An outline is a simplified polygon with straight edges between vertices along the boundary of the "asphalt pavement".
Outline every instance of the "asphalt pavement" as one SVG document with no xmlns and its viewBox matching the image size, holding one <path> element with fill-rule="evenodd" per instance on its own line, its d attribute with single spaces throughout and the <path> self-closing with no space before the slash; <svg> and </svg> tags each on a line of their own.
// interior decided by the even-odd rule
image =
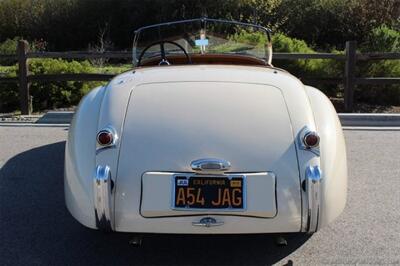
<svg viewBox="0 0 400 266">
<path fill-rule="evenodd" d="M 345 211 L 335 222 L 313 235 L 292 234 L 286 235 L 288 246 L 280 247 L 274 245 L 274 235 L 264 235 L 195 236 L 187 235 L 145 235 L 143 245 L 138 248 L 127 244 L 132 234 L 116 233 L 106 234 L 83 227 L 71 217 L 64 205 L 63 184 L 63 170 L 64 150 L 67 128 L 37 127 L 0 127 L 0 265 L 267 265 L 275 263 L 281 265 L 337 264 L 400 264 L 400 131 L 364 131 L 345 130 L 348 155 L 349 178 L 348 199 Z"/>
</svg>

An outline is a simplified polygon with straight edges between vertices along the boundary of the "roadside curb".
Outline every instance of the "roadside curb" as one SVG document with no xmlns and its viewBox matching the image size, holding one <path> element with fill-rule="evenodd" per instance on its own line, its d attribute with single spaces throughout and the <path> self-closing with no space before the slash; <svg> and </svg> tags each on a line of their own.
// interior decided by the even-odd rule
<svg viewBox="0 0 400 266">
<path fill-rule="evenodd" d="M 5 122 L 0 122 L 0 127 L 42 127 L 61 128 L 69 128 L 70 124 L 47 124 L 29 123 L 24 123 L 20 122 L 14 123 L 9 122 L 3 123 Z"/>
<path fill-rule="evenodd" d="M 339 118 L 344 129 L 371 128 L 373 127 L 378 129 L 380 128 L 385 129 L 397 129 L 400 125 L 400 114 L 384 114 L 382 113 L 376 114 L 356 113 L 358 114 L 339 113 Z M 14 121 L 0 122 L 0 126 L 51 126 L 68 127 L 75 112 L 71 111 L 50 111 L 45 114 L 39 118 L 35 122 L 21 121 Z"/>
<path fill-rule="evenodd" d="M 339 116 L 341 123 L 343 127 L 400 127 L 400 114 L 364 114 L 366 113 L 358 114 L 350 114 L 340 113 Z"/>
<path fill-rule="evenodd" d="M 74 114 L 74 112 L 70 111 L 50 111 L 45 114 L 34 123 L 43 124 L 70 124 Z"/>
</svg>

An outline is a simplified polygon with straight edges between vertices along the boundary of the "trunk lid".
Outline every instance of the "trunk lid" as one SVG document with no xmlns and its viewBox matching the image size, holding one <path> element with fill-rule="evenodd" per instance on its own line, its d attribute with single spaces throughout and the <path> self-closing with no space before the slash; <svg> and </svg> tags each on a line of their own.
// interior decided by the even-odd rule
<svg viewBox="0 0 400 266">
<path fill-rule="evenodd" d="M 265 189 L 267 196 L 262 194 L 263 190 L 247 191 L 248 200 L 255 202 L 259 199 L 276 202 L 268 205 L 289 216 L 300 217 L 301 205 L 298 165 L 294 140 L 290 118 L 281 89 L 270 85 L 229 82 L 167 82 L 137 85 L 133 90 L 127 110 L 122 136 L 116 183 L 117 194 L 115 199 L 116 219 L 134 219 L 133 214 L 140 212 L 143 216 L 145 206 L 150 206 L 152 216 L 176 216 L 176 211 L 171 209 L 171 189 L 170 182 L 159 182 L 165 191 L 154 190 L 154 195 L 148 196 L 152 191 L 148 184 L 157 185 L 142 179 L 150 172 L 163 173 L 192 172 L 190 165 L 193 160 L 204 158 L 221 158 L 231 162 L 231 173 L 255 173 L 268 172 L 273 174 L 275 189 Z M 273 218 L 277 212 L 270 209 L 251 209 L 249 205 L 247 210 L 238 215 L 253 216 L 257 212 L 259 217 Z M 180 215 L 193 215 L 193 212 L 178 211 Z M 143 184 L 147 184 L 145 190 L 143 190 Z M 152 205 L 152 201 L 161 203 Z M 167 173 L 166 178 L 172 179 Z M 141 194 L 146 192 L 146 198 Z"/>
</svg>

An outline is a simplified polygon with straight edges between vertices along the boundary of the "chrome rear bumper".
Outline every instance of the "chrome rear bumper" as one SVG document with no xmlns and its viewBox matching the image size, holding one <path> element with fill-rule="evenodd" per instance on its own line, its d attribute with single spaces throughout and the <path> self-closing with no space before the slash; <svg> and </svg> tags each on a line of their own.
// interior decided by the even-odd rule
<svg viewBox="0 0 400 266">
<path fill-rule="evenodd" d="M 111 176 L 110 168 L 107 166 L 97 166 L 94 179 L 93 185 L 94 193 L 94 207 L 96 223 L 97 228 L 103 231 L 112 231 L 114 228 L 112 206 L 112 202 L 111 204 L 113 186 Z"/>
<path fill-rule="evenodd" d="M 94 196 L 94 207 L 96 223 L 96 227 L 100 230 L 105 231 L 113 231 L 114 229 L 112 197 L 113 184 L 112 183 L 110 168 L 107 166 L 97 166 L 93 182 Z M 310 166 L 306 168 L 305 184 L 305 188 L 307 195 L 308 204 L 307 217 L 307 226 L 306 230 L 309 234 L 317 231 L 318 227 L 320 212 L 320 184 L 322 180 L 320 166 Z"/>
<path fill-rule="evenodd" d="M 312 233 L 318 231 L 318 225 L 320 213 L 320 196 L 321 198 L 320 183 L 322 178 L 321 175 L 321 171 L 319 166 L 309 166 L 306 170 L 306 176 L 305 180 L 306 184 L 306 190 L 308 201 L 308 207 L 307 228 L 307 232 Z"/>
</svg>

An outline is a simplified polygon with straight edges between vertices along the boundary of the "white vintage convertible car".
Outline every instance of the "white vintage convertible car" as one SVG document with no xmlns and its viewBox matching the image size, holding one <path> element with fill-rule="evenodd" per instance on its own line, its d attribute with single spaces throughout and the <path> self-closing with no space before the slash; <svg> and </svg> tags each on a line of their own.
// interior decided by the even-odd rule
<svg viewBox="0 0 400 266">
<path fill-rule="evenodd" d="M 231 21 L 202 18 L 154 25 L 141 28 L 135 32 L 133 53 L 134 69 L 114 77 L 106 86 L 96 88 L 83 98 L 70 126 L 65 158 L 65 199 L 67 207 L 74 218 L 87 227 L 108 231 L 144 233 L 220 234 L 304 232 L 312 233 L 331 222 L 343 211 L 346 201 L 347 175 L 345 143 L 341 126 L 336 112 L 327 97 L 317 89 L 306 85 L 286 71 L 272 66 L 272 48 L 269 30 L 261 26 Z"/>
</svg>

